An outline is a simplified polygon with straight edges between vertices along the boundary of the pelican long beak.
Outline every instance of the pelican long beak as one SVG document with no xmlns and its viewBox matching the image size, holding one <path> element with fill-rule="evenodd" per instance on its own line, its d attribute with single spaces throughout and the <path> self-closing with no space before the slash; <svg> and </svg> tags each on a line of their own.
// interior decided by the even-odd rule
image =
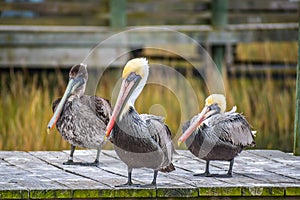
<svg viewBox="0 0 300 200">
<path fill-rule="evenodd" d="M 210 106 L 205 106 L 201 112 L 202 113 L 198 114 L 197 119 L 191 124 L 190 125 L 178 140 L 178 146 L 179 146 L 201 125 L 204 120 L 216 112 L 215 110 L 212 110 L 208 107 Z"/>
<path fill-rule="evenodd" d="M 67 87 L 63 96 L 54 113 L 52 117 L 47 126 L 47 132 L 50 133 L 50 132 L 54 127 L 56 123 L 59 118 L 62 111 L 65 103 L 67 99 L 70 95 L 76 88 L 82 84 L 81 79 L 73 79 L 73 78 L 69 80 Z"/>
<path fill-rule="evenodd" d="M 106 129 L 106 135 L 105 139 L 109 137 L 112 130 L 116 122 L 120 117 L 122 114 L 126 104 L 127 104 L 128 100 L 130 97 L 135 88 L 137 87 L 140 80 L 141 80 L 141 76 L 138 75 L 134 73 L 131 73 L 127 78 L 122 81 L 122 83 L 120 91 L 111 117 Z"/>
</svg>

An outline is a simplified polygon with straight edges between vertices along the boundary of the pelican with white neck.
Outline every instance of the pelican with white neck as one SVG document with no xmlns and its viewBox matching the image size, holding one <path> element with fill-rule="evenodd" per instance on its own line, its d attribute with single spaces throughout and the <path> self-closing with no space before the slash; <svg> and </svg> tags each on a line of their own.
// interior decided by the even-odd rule
<svg viewBox="0 0 300 200">
<path fill-rule="evenodd" d="M 136 100 L 142 91 L 146 83 L 149 73 L 148 61 L 144 58 L 138 58 L 128 61 L 123 70 L 122 77 L 122 85 L 111 117 L 107 127 L 106 135 L 114 145 L 116 153 L 120 158 L 128 167 L 128 181 L 123 186 L 129 186 L 133 185 L 131 177 L 132 171 L 135 168 L 150 168 L 154 170 L 154 176 L 151 185 L 156 185 L 156 180 L 158 171 L 167 172 L 171 172 L 175 169 L 171 161 L 174 150 L 174 148 L 171 137 L 171 133 L 167 125 L 163 123 L 163 118 L 157 116 L 145 114 L 138 114 L 134 106 Z"/>
<path fill-rule="evenodd" d="M 179 146 L 183 142 L 185 142 L 189 150 L 198 158 L 206 160 L 206 168 L 204 173 L 200 174 L 194 174 L 197 175 L 212 176 L 209 171 L 209 162 L 213 160 L 217 160 L 230 161 L 229 169 L 226 175 L 219 175 L 217 176 L 232 177 L 232 169 L 235 157 L 246 147 L 251 146 L 255 146 L 254 135 L 249 124 L 243 115 L 236 113 L 236 106 L 230 112 L 225 112 L 226 106 L 226 100 L 224 95 L 220 94 L 211 94 L 206 100 L 205 106 L 201 112 L 183 125 L 183 134 L 178 141 Z"/>
</svg>

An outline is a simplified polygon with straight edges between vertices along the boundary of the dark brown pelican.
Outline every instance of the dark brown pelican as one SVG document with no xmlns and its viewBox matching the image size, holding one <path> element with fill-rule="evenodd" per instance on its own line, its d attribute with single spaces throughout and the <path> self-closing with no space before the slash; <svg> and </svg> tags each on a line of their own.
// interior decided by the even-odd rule
<svg viewBox="0 0 300 200">
<path fill-rule="evenodd" d="M 62 98 L 55 100 L 52 106 L 52 110 L 55 111 L 48 125 L 48 133 L 53 128 L 55 123 L 58 130 L 65 140 L 71 144 L 71 150 L 69 160 L 63 164 L 72 164 L 95 165 L 99 164 L 99 157 L 102 145 L 104 144 L 105 131 L 111 114 L 111 107 L 109 102 L 102 98 L 95 96 L 90 96 L 84 95 L 86 84 L 88 77 L 87 69 L 85 64 L 80 64 L 72 67 L 69 73 L 69 82 Z M 94 163 L 83 163 L 73 162 L 73 156 L 76 146 L 86 148 L 97 149 L 97 155 Z"/>
<path fill-rule="evenodd" d="M 135 101 L 143 89 L 146 83 L 148 77 L 149 71 L 148 61 L 144 58 L 137 58 L 129 61 L 124 68 L 122 76 L 123 81 L 121 87 L 111 118 L 107 127 L 107 136 L 114 145 L 116 153 L 119 157 L 128 167 L 128 182 L 121 186 L 128 186 L 132 185 L 131 175 L 133 168 L 142 168 L 144 167 L 154 169 L 154 176 L 151 185 L 156 185 L 156 180 L 158 171 L 167 172 L 171 172 L 175 169 L 171 161 L 174 152 L 174 148 L 171 137 L 171 133 L 167 125 L 164 123 L 162 118 L 157 116 L 145 114 L 138 115 L 134 107 Z"/>
<path fill-rule="evenodd" d="M 251 146 L 255 146 L 254 137 L 254 132 L 252 132 L 249 124 L 246 120 L 244 116 L 239 113 L 236 113 L 236 106 L 230 112 L 224 112 L 226 108 L 226 101 L 224 95 L 218 94 L 211 94 L 206 100 L 206 104 L 202 112 L 194 117 L 183 125 L 183 134 L 178 141 L 179 145 L 185 141 L 185 142 L 192 154 L 193 154 L 199 158 L 206 160 L 206 168 L 204 174 L 194 174 L 197 175 L 212 176 L 209 172 L 209 162 L 212 160 L 230 161 L 230 166 L 227 175 L 220 175 L 226 177 L 232 177 L 232 169 L 235 157 L 242 151 L 244 147 Z"/>
</svg>

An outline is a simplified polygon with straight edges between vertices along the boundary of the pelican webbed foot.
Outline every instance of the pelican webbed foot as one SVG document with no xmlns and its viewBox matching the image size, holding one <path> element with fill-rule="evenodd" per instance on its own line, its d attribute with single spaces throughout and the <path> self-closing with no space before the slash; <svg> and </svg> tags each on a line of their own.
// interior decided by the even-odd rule
<svg viewBox="0 0 300 200">
<path fill-rule="evenodd" d="M 209 161 L 206 161 L 206 168 L 204 173 L 197 173 L 193 175 L 195 176 L 210 177 L 225 178 L 231 178 L 232 176 L 232 170 L 234 162 L 234 159 L 232 159 L 231 161 L 230 159 L 230 164 L 229 169 L 227 173 L 228 174 L 210 174 L 209 169 Z"/>
<path fill-rule="evenodd" d="M 86 162 L 88 163 L 82 162 L 74 162 L 74 161 L 69 159 L 68 161 L 63 163 L 63 165 L 70 165 L 85 166 L 98 166 L 99 165 L 99 161 L 97 162 L 90 162 L 92 163 Z"/>
<path fill-rule="evenodd" d="M 72 160 L 74 159 L 69 159 L 65 162 L 63 162 L 63 165 L 76 165 L 74 161 Z"/>
<path fill-rule="evenodd" d="M 85 166 L 97 166 L 95 167 L 99 166 L 99 161 L 95 161 L 90 163 L 89 162 L 85 163 L 81 162 L 77 162 L 80 164 L 78 165 Z"/>
<path fill-rule="evenodd" d="M 206 177 L 211 177 L 214 175 L 208 172 L 203 172 L 205 173 L 194 173 L 193 176 Z"/>
<path fill-rule="evenodd" d="M 156 187 L 156 183 L 154 184 L 155 183 L 151 183 L 149 184 L 142 185 L 139 187 L 144 188 L 155 188 Z"/>
<path fill-rule="evenodd" d="M 121 187 L 139 187 L 142 185 L 138 184 L 134 184 L 131 182 L 127 182 L 124 184 L 117 185 L 114 187 L 118 187 L 116 188 Z"/>
<path fill-rule="evenodd" d="M 156 181 L 158 173 L 158 171 L 156 170 L 154 170 L 154 174 L 152 182 L 149 184 L 142 185 L 142 187 L 147 188 L 148 188 L 151 187 L 149 188 L 156 187 Z"/>
<path fill-rule="evenodd" d="M 209 169 L 209 161 L 206 161 L 206 165 L 205 172 L 203 173 L 195 173 L 194 176 L 208 177 L 212 177 L 214 175 L 210 174 Z"/>
<path fill-rule="evenodd" d="M 214 177 L 219 178 L 232 178 L 232 174 L 227 174 L 229 173 L 225 174 L 215 174 Z"/>
<path fill-rule="evenodd" d="M 73 160 L 74 152 L 76 147 L 75 146 L 71 144 L 71 147 L 69 159 L 65 162 L 63 162 L 63 165 L 77 165 L 73 163 L 75 163 Z"/>
<path fill-rule="evenodd" d="M 132 177 L 131 179 L 132 175 L 132 169 L 130 168 L 128 168 L 128 179 L 126 183 L 124 184 L 114 186 L 117 187 L 139 187 L 142 185 L 138 184 L 133 184 L 132 181 Z"/>
</svg>

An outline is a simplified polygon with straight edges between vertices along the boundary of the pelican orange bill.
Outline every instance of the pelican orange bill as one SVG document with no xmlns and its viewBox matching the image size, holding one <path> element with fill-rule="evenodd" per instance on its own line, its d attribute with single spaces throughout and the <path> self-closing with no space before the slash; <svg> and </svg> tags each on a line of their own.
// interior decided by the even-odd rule
<svg viewBox="0 0 300 200">
<path fill-rule="evenodd" d="M 182 142 L 184 142 L 193 132 L 196 128 L 200 126 L 202 122 L 206 119 L 206 114 L 209 110 L 208 106 L 205 106 L 201 112 L 198 116 L 194 123 L 189 126 L 189 127 L 182 135 L 178 140 L 178 146 L 180 146 Z"/>
</svg>

